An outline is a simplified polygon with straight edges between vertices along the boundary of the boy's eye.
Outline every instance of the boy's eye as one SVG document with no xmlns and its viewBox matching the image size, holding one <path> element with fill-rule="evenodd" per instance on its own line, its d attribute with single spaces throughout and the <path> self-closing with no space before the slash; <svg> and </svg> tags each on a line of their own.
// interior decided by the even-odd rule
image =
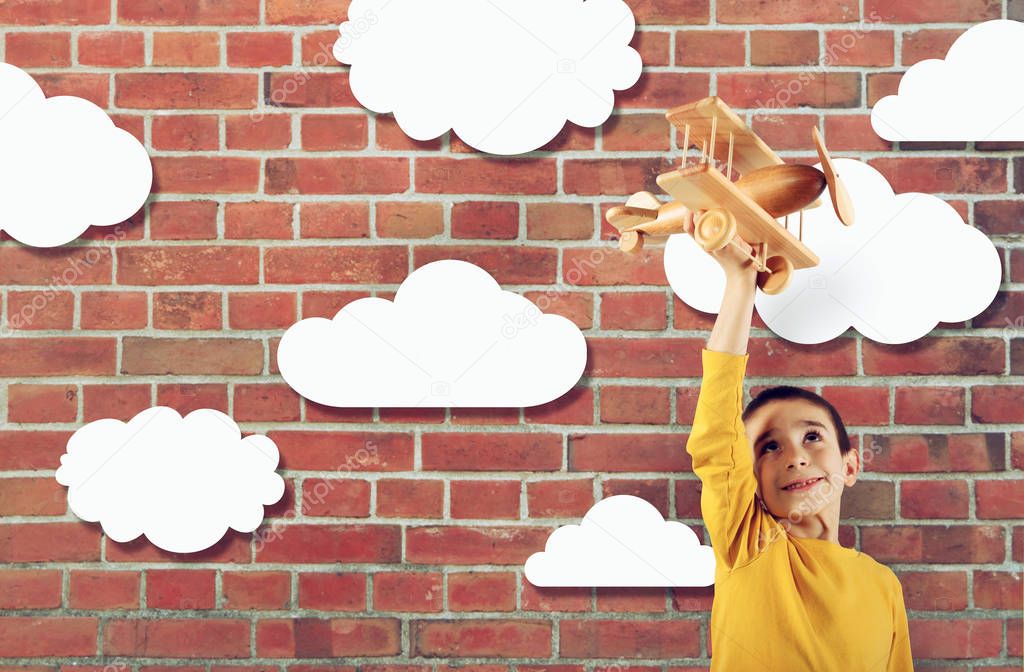
<svg viewBox="0 0 1024 672">
<path fill-rule="evenodd" d="M 760 452 L 763 454 L 769 450 L 777 448 L 777 443 L 774 441 L 769 441 L 762 445 Z"/>
<path fill-rule="evenodd" d="M 815 431 L 809 431 L 805 436 L 805 440 L 809 438 L 814 437 L 810 440 L 821 440 L 821 436 L 819 432 Z"/>
</svg>

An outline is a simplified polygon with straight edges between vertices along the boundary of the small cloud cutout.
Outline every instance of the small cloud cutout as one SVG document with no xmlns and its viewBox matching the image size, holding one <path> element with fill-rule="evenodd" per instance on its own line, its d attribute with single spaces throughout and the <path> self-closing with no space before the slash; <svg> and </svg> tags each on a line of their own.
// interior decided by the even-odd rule
<svg viewBox="0 0 1024 672">
<path fill-rule="evenodd" d="M 580 525 L 561 526 L 547 539 L 545 551 L 532 554 L 524 565 L 525 577 L 534 585 L 544 587 L 647 587 L 706 586 L 714 584 L 715 562 L 712 546 L 702 546 L 697 536 L 687 525 L 677 521 L 666 521 L 655 507 L 644 499 L 629 495 L 615 495 L 601 500 L 588 511 Z"/>
<path fill-rule="evenodd" d="M 755 303 L 759 315 L 771 330 L 788 341 L 807 344 L 823 343 L 839 336 L 851 327 L 873 341 L 890 344 L 907 343 L 925 336 L 940 322 L 963 322 L 985 311 L 997 294 L 1001 279 L 1001 262 L 994 244 L 980 231 L 965 224 L 958 212 L 941 198 L 921 193 L 895 194 L 885 177 L 870 165 L 851 159 L 838 159 L 834 161 L 856 207 L 856 223 L 849 227 L 842 225 L 828 205 L 804 211 L 803 242 L 820 257 L 819 266 L 795 271 L 789 286 L 776 296 L 757 292 Z M 726 283 L 720 266 L 687 235 L 672 235 L 666 245 L 664 264 L 671 287 L 683 302 L 703 312 L 718 313 Z"/>
<path fill-rule="evenodd" d="M 173 409 L 155 406 L 140 413 L 126 423 L 108 418 L 89 423 L 72 434 L 56 474 L 56 481 L 68 487 L 68 504 L 77 517 L 89 522 L 99 522 L 107 536 L 118 542 L 128 542 L 143 534 L 157 547 L 175 553 L 198 552 L 215 544 L 230 528 L 242 532 L 253 532 L 262 522 L 265 506 L 278 502 L 284 493 L 284 481 L 276 471 L 280 454 L 272 439 L 261 435 L 242 436 L 237 423 L 221 412 L 208 409 L 195 410 L 183 418 Z"/>
<path fill-rule="evenodd" d="M 107 226 L 121 223 L 137 212 L 149 195 L 152 182 L 152 167 L 146 150 L 131 134 L 116 127 L 104 111 L 91 102 L 70 95 L 47 98 L 31 76 L 13 65 L 0 62 L 0 179 L 0 228 L 22 244 L 38 247 L 54 247 L 74 240 L 90 226 Z"/>
<path fill-rule="evenodd" d="M 884 96 L 872 109 L 871 121 L 873 129 L 883 139 L 897 141 L 1024 141 L 1024 86 L 1020 85 L 1020 65 L 1024 60 L 1024 23 L 1012 20 L 992 20 L 974 26 L 958 37 L 943 59 L 926 59 L 915 64 L 902 76 L 897 95 Z"/>
<path fill-rule="evenodd" d="M 486 271 L 466 261 L 442 260 L 425 265 L 410 274 L 400 286 L 393 301 L 367 297 L 348 304 L 331 320 L 311 317 L 288 328 L 278 348 L 278 365 L 286 383 L 305 398 L 332 407 L 530 407 L 556 399 L 571 389 L 582 375 L 587 360 L 585 339 L 577 327 L 565 317 L 542 313 L 533 303 L 518 294 L 503 290 Z"/>
<path fill-rule="evenodd" d="M 630 7 L 621 0 L 564 0 L 559 2 L 508 0 L 463 3 L 457 0 L 353 0 L 349 7 L 349 21 L 342 23 L 333 52 L 338 61 L 351 65 L 350 84 L 354 96 L 365 107 L 377 113 L 393 113 L 399 126 L 410 137 L 419 141 L 436 138 L 451 129 L 465 142 L 480 151 L 500 155 L 515 155 L 538 149 L 553 139 L 569 121 L 581 127 L 595 127 L 605 122 L 613 111 L 615 91 L 631 88 L 641 76 L 641 55 L 629 45 L 637 26 Z"/>
</svg>

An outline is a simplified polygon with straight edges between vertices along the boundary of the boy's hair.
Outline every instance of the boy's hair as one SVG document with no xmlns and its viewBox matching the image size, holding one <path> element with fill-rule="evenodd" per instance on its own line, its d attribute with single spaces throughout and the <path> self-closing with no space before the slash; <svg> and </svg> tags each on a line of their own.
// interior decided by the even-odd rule
<svg viewBox="0 0 1024 672">
<path fill-rule="evenodd" d="M 761 391 L 745 408 L 741 417 L 744 422 L 758 409 L 772 401 L 795 399 L 802 399 L 828 412 L 834 426 L 837 437 L 841 456 L 847 454 L 851 449 L 849 437 L 841 416 L 831 403 L 816 393 L 794 386 L 783 385 L 769 388 Z"/>
</svg>

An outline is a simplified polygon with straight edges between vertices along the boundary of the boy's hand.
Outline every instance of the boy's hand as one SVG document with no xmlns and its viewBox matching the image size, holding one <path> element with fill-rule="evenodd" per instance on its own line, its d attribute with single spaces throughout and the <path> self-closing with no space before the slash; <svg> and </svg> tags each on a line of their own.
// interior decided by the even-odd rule
<svg viewBox="0 0 1024 672">
<path fill-rule="evenodd" d="M 757 274 L 757 269 L 754 263 L 740 247 L 752 253 L 752 248 L 737 237 L 732 244 L 728 244 L 721 249 L 710 253 L 722 267 L 726 274 L 727 282 L 737 282 L 745 284 L 753 284 Z"/>
<path fill-rule="evenodd" d="M 731 282 L 735 281 L 742 284 L 753 284 L 757 274 L 756 266 L 747 254 L 753 254 L 753 248 L 736 235 L 732 241 L 719 250 L 709 253 L 722 267 L 725 272 L 727 281 Z M 703 211 L 698 211 L 694 216 L 693 222 L 699 218 Z"/>
</svg>

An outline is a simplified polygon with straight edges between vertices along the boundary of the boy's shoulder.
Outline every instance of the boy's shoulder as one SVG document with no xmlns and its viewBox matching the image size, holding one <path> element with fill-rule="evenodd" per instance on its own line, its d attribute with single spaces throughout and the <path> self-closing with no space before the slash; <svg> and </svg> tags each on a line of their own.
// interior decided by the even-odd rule
<svg viewBox="0 0 1024 672">
<path fill-rule="evenodd" d="M 886 587 L 891 589 L 902 590 L 901 585 L 897 576 L 890 567 L 879 562 L 866 552 L 858 551 L 856 557 L 863 565 L 866 572 L 873 576 L 882 587 Z"/>
</svg>

